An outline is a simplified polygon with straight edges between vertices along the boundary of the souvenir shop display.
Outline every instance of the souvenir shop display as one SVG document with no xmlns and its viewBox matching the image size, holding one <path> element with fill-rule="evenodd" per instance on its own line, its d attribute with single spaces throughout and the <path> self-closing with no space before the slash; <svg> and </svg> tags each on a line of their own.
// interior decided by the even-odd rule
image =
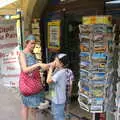
<svg viewBox="0 0 120 120">
<path fill-rule="evenodd" d="M 39 23 L 40 25 L 40 20 L 38 19 L 33 19 L 32 24 L 32 33 L 35 37 L 36 38 L 35 43 L 35 47 L 33 51 L 33 53 L 34 53 L 36 58 L 38 62 L 42 62 L 42 51 L 41 46 L 40 33 L 40 28 Z M 45 81 L 44 74 L 43 70 L 41 68 L 40 70 L 41 78 L 43 82 Z"/>
<path fill-rule="evenodd" d="M 117 65 L 117 71 L 118 75 L 116 87 L 116 100 L 115 98 L 116 106 L 115 119 L 116 120 L 120 120 L 120 34 L 119 35 L 118 39 L 119 37 L 118 41 L 119 39 L 119 43 L 117 44 L 118 56 L 118 65 L 117 63 L 118 67 Z M 120 33 L 120 29 L 119 32 Z"/>
<path fill-rule="evenodd" d="M 41 51 L 41 47 L 40 34 L 40 29 L 39 24 L 40 20 L 38 19 L 33 19 L 32 26 L 32 34 L 35 35 L 36 39 L 36 42 L 35 47 L 33 51 L 35 54 L 37 60 L 40 61 L 41 61 L 41 55 L 42 57 L 41 53 L 42 55 Z"/>
<path fill-rule="evenodd" d="M 120 44 L 119 42 L 118 49 L 119 47 L 118 58 L 118 67 L 117 72 L 118 70 L 118 75 L 120 78 Z M 120 40 L 120 35 L 119 38 Z"/>
<path fill-rule="evenodd" d="M 113 70 L 112 63 L 113 65 L 113 27 L 111 23 L 111 16 L 93 16 L 89 17 L 83 17 L 83 24 L 79 25 L 79 29 L 80 31 L 79 35 L 80 43 L 80 79 L 78 85 L 79 89 L 78 93 L 79 95 L 78 100 L 81 108 L 88 111 L 92 113 L 97 113 L 104 112 L 104 105 L 106 94 L 106 88 L 109 84 L 111 75 Z M 110 93 L 109 96 L 110 94 L 112 98 L 112 96 Z"/>
<path fill-rule="evenodd" d="M 116 100 L 115 99 L 116 103 L 116 109 L 115 116 L 115 120 L 120 120 L 120 82 L 118 82 L 117 85 Z"/>
</svg>

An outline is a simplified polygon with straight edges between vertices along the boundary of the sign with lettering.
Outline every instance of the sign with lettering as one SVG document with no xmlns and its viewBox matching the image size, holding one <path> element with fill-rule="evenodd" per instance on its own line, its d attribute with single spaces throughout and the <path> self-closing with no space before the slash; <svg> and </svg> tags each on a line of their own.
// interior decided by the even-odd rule
<svg viewBox="0 0 120 120">
<path fill-rule="evenodd" d="M 12 20 L 6 21 L 7 20 L 3 21 L 0 21 L 0 64 L 1 62 L 0 67 L 0 82 L 6 86 L 15 87 L 19 86 L 18 85 L 18 82 L 19 78 L 20 68 L 18 59 L 19 51 L 17 36 L 17 33 L 16 20 Z"/>
<path fill-rule="evenodd" d="M 50 50 L 54 50 L 55 51 L 60 49 L 60 27 L 61 21 L 59 20 L 54 20 L 56 21 L 52 21 L 48 22 L 48 49 Z"/>
</svg>

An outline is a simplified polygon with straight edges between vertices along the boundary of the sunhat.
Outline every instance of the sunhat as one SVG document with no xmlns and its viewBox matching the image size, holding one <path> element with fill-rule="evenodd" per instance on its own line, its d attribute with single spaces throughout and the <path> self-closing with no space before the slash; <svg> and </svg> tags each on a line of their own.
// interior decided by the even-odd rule
<svg viewBox="0 0 120 120">
<path fill-rule="evenodd" d="M 31 34 L 32 35 L 28 35 L 25 40 L 26 41 L 31 40 L 35 40 L 35 36 Z"/>
</svg>

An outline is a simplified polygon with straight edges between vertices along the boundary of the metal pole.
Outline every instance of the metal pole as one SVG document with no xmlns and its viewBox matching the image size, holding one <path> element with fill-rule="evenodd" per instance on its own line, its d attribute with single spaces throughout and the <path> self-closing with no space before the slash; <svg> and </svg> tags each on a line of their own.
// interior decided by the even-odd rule
<svg viewBox="0 0 120 120">
<path fill-rule="evenodd" d="M 19 14 L 20 24 L 20 29 L 21 41 L 21 47 L 23 50 L 23 35 L 22 24 L 22 20 L 21 11 L 16 12 Z"/>
</svg>

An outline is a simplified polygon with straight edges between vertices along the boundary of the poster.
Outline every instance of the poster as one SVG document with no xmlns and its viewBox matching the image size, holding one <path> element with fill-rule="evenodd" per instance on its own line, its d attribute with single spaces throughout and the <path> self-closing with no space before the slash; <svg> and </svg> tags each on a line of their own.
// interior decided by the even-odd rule
<svg viewBox="0 0 120 120">
<path fill-rule="evenodd" d="M 5 21 L 0 21 L 0 64 L 1 62 L 0 67 L 0 83 L 3 84 L 5 85 L 3 86 L 17 87 L 18 85 L 20 69 L 18 58 L 19 54 L 19 49 L 17 37 L 17 33 L 16 20 L 3 20 Z"/>
<path fill-rule="evenodd" d="M 60 21 L 58 20 L 54 21 L 52 21 L 48 22 L 48 49 L 53 50 L 59 50 L 60 48 Z"/>
</svg>

